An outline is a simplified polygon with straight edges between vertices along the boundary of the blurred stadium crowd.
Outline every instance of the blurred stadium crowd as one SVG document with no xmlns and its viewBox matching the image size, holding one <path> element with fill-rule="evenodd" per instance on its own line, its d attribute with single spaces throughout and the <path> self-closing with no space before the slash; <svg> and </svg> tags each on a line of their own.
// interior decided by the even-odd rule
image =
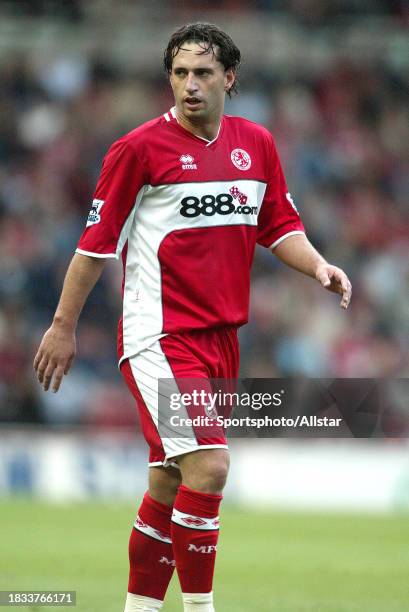
<svg viewBox="0 0 409 612">
<path fill-rule="evenodd" d="M 314 377 L 409 377 L 409 221 L 408 214 L 409 138 L 408 73 L 389 63 L 347 58 L 341 50 L 336 58 L 319 71 L 292 70 L 288 75 L 249 62 L 243 66 L 239 95 L 227 104 L 226 113 L 241 115 L 268 126 L 276 140 L 289 186 L 312 241 L 330 261 L 344 268 L 351 277 L 354 291 L 351 307 L 346 314 L 338 308 L 338 298 L 321 290 L 318 284 L 283 266 L 266 250 L 258 249 L 254 265 L 250 324 L 241 331 L 242 376 L 274 377 L 302 374 Z M 0 420 L 4 422 L 30 422 L 122 426 L 135 424 L 133 401 L 116 370 L 115 329 L 120 312 L 120 264 L 110 263 L 85 306 L 78 331 L 78 354 L 75 366 L 57 395 L 43 393 L 33 377 L 32 362 L 40 337 L 51 321 L 66 269 L 84 226 L 103 155 L 113 141 L 142 122 L 166 111 L 172 103 L 171 92 L 161 67 L 141 73 L 119 64 L 108 55 L 73 55 L 49 57 L 45 62 L 34 61 L 29 51 L 3 53 L 0 64 Z M 338 8 L 353 14 L 363 2 L 331 2 L 291 2 L 294 15 L 300 18 L 306 5 L 314 6 L 319 19 L 336 18 Z M 408 24 L 403 2 L 381 2 L 372 2 L 376 14 L 387 13 Z M 53 3 L 66 8 L 65 19 L 85 19 L 91 2 Z M 50 2 L 3 3 L 10 14 L 18 7 L 38 17 Z M 258 1 L 250 4 L 257 10 L 280 9 L 283 2 Z M 206 7 L 240 5 L 227 2 L 205 2 Z"/>
<path fill-rule="evenodd" d="M 205 11 L 229 11 L 251 13 L 255 11 L 286 11 L 293 17 L 305 23 L 326 25 L 329 21 L 346 15 L 357 16 L 370 14 L 375 15 L 392 15 L 404 18 L 408 18 L 408 8 L 406 0 L 371 0 L 367 2 L 359 0 L 300 0 L 200 0 L 201 9 Z M 24 14 L 36 17 L 46 17 L 52 14 L 77 23 L 102 13 L 113 15 L 124 10 L 130 9 L 133 13 L 136 4 L 151 11 L 159 8 L 158 15 L 159 19 L 163 18 L 163 11 L 191 11 L 194 3 L 181 0 L 141 0 L 137 3 L 133 0 L 79 0 L 0 0 L 1 4 L 9 15 Z"/>
</svg>

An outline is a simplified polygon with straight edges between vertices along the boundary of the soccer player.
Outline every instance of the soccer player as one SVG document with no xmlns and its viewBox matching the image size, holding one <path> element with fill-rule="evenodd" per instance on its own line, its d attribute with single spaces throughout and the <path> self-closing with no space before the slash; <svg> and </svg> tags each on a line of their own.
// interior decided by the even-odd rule
<svg viewBox="0 0 409 612">
<path fill-rule="evenodd" d="M 123 315 L 119 325 L 118 344 L 120 370 L 137 403 L 142 429 L 150 448 L 149 488 L 142 501 L 129 542 L 130 573 L 125 612 L 160 610 L 175 566 L 179 577 L 185 612 L 214 612 L 212 584 L 218 537 L 220 503 L 230 464 L 225 436 L 208 439 L 198 433 L 191 438 L 161 438 L 158 426 L 158 378 L 185 379 L 237 378 L 238 366 L 237 328 L 248 321 L 249 274 L 256 242 L 271 250 L 281 261 L 318 281 L 324 288 L 341 295 L 341 308 L 348 308 L 352 288 L 344 271 L 328 263 L 310 244 L 287 186 L 271 134 L 263 127 L 245 119 L 223 115 L 225 96 L 235 91 L 240 52 L 229 36 L 214 25 L 197 23 L 182 27 L 172 35 L 163 58 L 175 99 L 174 108 L 115 141 L 105 157 L 86 226 L 69 267 L 55 316 L 39 347 L 33 364 L 44 389 L 58 391 L 63 375 L 68 373 L 75 354 L 75 329 L 82 308 L 107 259 L 122 256 L 124 276 L 123 289 Z"/>
</svg>

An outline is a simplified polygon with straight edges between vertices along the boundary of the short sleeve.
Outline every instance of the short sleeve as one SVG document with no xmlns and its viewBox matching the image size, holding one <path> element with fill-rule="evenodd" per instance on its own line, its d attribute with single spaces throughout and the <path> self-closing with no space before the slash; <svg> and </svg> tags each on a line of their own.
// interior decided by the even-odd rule
<svg viewBox="0 0 409 612">
<path fill-rule="evenodd" d="M 112 145 L 104 158 L 100 175 L 94 194 L 91 209 L 89 213 L 85 229 L 79 241 L 76 251 L 78 253 L 99 257 L 119 257 L 126 242 L 137 206 L 143 194 L 145 180 L 143 168 L 131 144 L 123 140 L 119 140 Z"/>
<path fill-rule="evenodd" d="M 270 170 L 267 186 L 260 212 L 258 218 L 258 228 L 257 241 L 260 245 L 273 249 L 283 240 L 288 236 L 294 234 L 304 234 L 305 230 L 296 207 L 288 190 L 281 165 L 272 137 L 270 135 L 271 140 L 267 143 L 268 159 L 268 163 Z"/>
</svg>

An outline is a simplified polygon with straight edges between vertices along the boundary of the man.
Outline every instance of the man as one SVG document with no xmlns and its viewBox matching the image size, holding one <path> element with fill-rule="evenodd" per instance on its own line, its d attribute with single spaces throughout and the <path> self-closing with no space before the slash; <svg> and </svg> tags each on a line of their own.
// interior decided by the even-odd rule
<svg viewBox="0 0 409 612">
<path fill-rule="evenodd" d="M 289 193 L 271 135 L 266 129 L 245 119 L 223 116 L 225 96 L 235 90 L 240 53 L 230 37 L 212 24 L 191 24 L 174 33 L 163 56 L 176 104 L 168 113 L 137 128 L 114 143 L 105 158 L 86 227 L 66 275 L 62 295 L 51 327 L 45 334 L 33 364 L 44 389 L 58 391 L 63 375 L 68 373 L 75 354 L 75 329 L 83 304 L 100 275 L 107 258 L 122 256 L 124 269 L 123 316 L 120 322 L 118 345 L 121 372 L 136 399 L 144 435 L 150 447 L 149 489 L 142 503 L 129 542 L 130 576 L 125 612 L 160 610 L 175 565 L 183 593 L 184 612 L 213 612 L 212 583 L 217 544 L 219 507 L 228 471 L 229 457 L 225 438 L 207 439 L 198 434 L 186 440 L 161 438 L 158 426 L 158 378 L 185 379 L 237 378 L 238 370 L 237 328 L 248 321 L 249 273 L 256 242 L 270 249 L 286 264 L 318 280 L 324 288 L 342 295 L 341 306 L 347 309 L 351 295 L 351 284 L 343 271 L 325 261 L 307 240 L 297 211 Z"/>
</svg>

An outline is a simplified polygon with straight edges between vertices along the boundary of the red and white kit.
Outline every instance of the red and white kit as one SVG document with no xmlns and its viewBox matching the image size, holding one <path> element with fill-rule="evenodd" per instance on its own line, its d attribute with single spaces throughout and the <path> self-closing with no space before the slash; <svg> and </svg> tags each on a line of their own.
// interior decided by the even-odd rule
<svg viewBox="0 0 409 612">
<path fill-rule="evenodd" d="M 177 440 L 160 440 L 158 429 L 157 377 L 195 377 L 200 369 L 200 378 L 237 376 L 238 360 L 237 340 L 231 338 L 237 328 L 248 321 L 250 270 L 256 243 L 272 249 L 289 235 L 304 233 L 303 226 L 288 190 L 271 134 L 261 126 L 241 118 L 224 116 L 217 137 L 210 142 L 191 133 L 178 124 L 174 108 L 162 116 L 144 124 L 115 142 L 105 157 L 85 230 L 78 244 L 77 252 L 96 257 L 122 257 L 124 273 L 123 288 L 123 315 L 119 323 L 118 348 L 121 369 L 133 393 L 137 396 L 143 429 L 151 448 L 151 463 L 155 464 L 206 445 L 199 439 L 187 448 L 177 446 Z M 212 370 L 218 344 L 220 365 Z M 207 341 L 199 332 L 206 330 L 212 334 Z M 226 359 L 225 351 L 233 351 L 232 359 Z M 221 438 L 219 446 L 226 446 L 226 440 Z"/>
</svg>

